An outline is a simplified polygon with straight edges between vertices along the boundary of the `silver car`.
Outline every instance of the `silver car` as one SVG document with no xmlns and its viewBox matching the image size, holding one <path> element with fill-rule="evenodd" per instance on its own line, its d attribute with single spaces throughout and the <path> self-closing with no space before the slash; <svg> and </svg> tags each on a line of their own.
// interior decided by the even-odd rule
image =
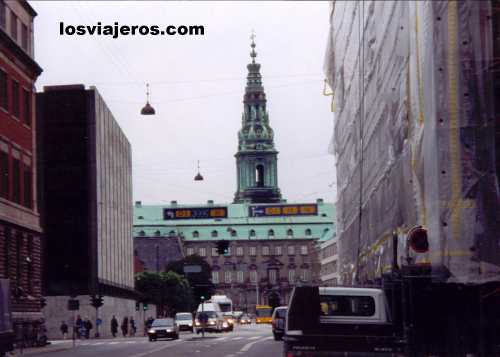
<svg viewBox="0 0 500 357">
<path fill-rule="evenodd" d="M 189 312 L 180 312 L 175 315 L 175 321 L 179 327 L 180 330 L 188 330 L 192 332 L 193 332 L 193 315 Z"/>
</svg>

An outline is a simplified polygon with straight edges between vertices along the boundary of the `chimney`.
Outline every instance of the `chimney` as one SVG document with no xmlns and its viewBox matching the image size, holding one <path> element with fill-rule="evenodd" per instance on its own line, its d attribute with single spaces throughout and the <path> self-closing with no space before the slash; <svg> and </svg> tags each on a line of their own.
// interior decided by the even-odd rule
<svg viewBox="0 0 500 357">
<path fill-rule="evenodd" d="M 176 200 L 172 200 L 170 203 L 172 207 L 173 205 L 173 207 L 177 206 L 177 201 Z"/>
<path fill-rule="evenodd" d="M 207 200 L 207 205 L 212 206 L 214 205 L 214 201 L 212 200 Z"/>
<path fill-rule="evenodd" d="M 322 198 L 318 198 L 317 200 L 316 198 L 316 203 L 320 205 L 323 204 L 324 200 Z"/>
<path fill-rule="evenodd" d="M 135 201 L 135 207 L 138 208 L 142 207 L 142 202 L 140 201 Z"/>
</svg>

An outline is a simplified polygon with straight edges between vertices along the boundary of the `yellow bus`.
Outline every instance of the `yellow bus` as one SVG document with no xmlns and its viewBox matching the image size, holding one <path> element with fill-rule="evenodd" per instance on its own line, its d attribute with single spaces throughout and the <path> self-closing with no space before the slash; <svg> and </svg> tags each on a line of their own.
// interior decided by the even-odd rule
<svg viewBox="0 0 500 357">
<path fill-rule="evenodd" d="M 269 323 L 269 325 L 272 321 L 272 307 L 267 305 L 256 305 L 256 322 L 257 324 L 262 323 Z"/>
</svg>

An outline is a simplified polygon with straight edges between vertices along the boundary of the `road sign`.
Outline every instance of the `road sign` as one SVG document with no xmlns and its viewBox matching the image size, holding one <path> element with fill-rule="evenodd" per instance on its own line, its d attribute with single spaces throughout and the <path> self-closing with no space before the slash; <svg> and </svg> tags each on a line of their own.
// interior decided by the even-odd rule
<svg viewBox="0 0 500 357">
<path fill-rule="evenodd" d="M 184 268 L 184 273 L 200 273 L 202 272 L 202 268 L 201 265 L 184 265 L 183 270 Z"/>
</svg>

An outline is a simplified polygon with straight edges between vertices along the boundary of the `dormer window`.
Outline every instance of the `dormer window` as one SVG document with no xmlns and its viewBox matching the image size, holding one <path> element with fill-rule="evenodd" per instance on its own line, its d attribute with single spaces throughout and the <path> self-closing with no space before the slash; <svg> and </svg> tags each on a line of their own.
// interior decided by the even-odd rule
<svg viewBox="0 0 500 357">
<path fill-rule="evenodd" d="M 175 235 L 175 231 L 171 230 L 169 233 L 169 237 L 174 237 Z"/>
<path fill-rule="evenodd" d="M 292 229 L 288 229 L 287 232 L 287 238 L 293 238 L 293 231 Z"/>
<path fill-rule="evenodd" d="M 146 232 L 142 230 L 139 232 L 139 236 L 143 237 L 147 234 L 144 233 Z"/>
<path fill-rule="evenodd" d="M 255 230 L 251 229 L 249 233 L 250 237 L 255 237 L 256 235 L 256 234 Z"/>
<path fill-rule="evenodd" d="M 211 237 L 214 238 L 218 237 L 218 232 L 215 230 L 211 232 Z"/>
<path fill-rule="evenodd" d="M 312 232 L 311 233 L 311 229 L 306 229 L 305 232 L 306 237 L 307 236 L 311 236 Z"/>
<path fill-rule="evenodd" d="M 142 216 L 138 216 L 139 221 L 140 220 L 143 220 L 145 218 Z"/>
<path fill-rule="evenodd" d="M 158 230 L 156 231 L 155 232 L 155 236 L 160 236 L 161 234 L 162 233 Z"/>
<path fill-rule="evenodd" d="M 268 237 L 270 238 L 274 238 L 274 230 L 272 229 L 271 228 L 268 232 Z"/>
<path fill-rule="evenodd" d="M 195 238 L 198 238 L 199 236 L 199 232 L 197 231 L 193 231 L 192 235 L 194 239 Z"/>
</svg>

